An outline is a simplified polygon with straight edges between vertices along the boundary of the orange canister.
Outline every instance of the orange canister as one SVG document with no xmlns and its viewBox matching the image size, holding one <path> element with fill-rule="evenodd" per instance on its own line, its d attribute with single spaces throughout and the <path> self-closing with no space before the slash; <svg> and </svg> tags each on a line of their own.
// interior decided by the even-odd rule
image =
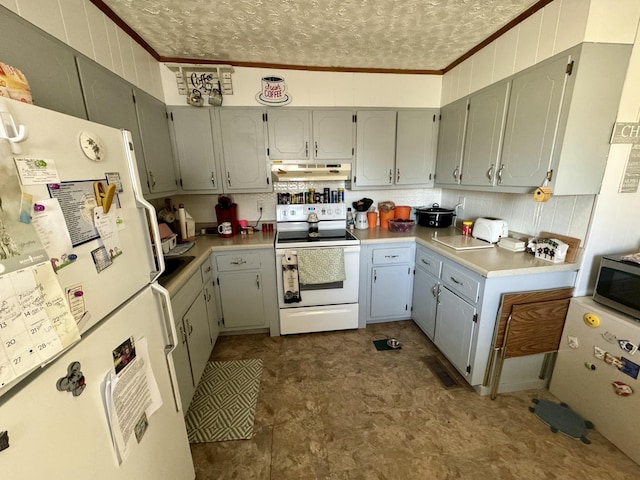
<svg viewBox="0 0 640 480">
<path fill-rule="evenodd" d="M 395 206 L 395 209 L 394 218 L 403 219 L 409 219 L 410 217 L 411 211 L 411 207 L 409 206 Z"/>
<path fill-rule="evenodd" d="M 395 210 L 391 209 L 393 210 L 387 211 L 389 212 L 380 211 L 380 227 L 383 228 L 388 229 L 389 225 L 388 224 L 389 220 L 395 218 Z"/>
<path fill-rule="evenodd" d="M 368 224 L 368 228 L 376 228 L 377 224 L 378 214 L 377 212 L 368 212 L 367 215 Z"/>
</svg>

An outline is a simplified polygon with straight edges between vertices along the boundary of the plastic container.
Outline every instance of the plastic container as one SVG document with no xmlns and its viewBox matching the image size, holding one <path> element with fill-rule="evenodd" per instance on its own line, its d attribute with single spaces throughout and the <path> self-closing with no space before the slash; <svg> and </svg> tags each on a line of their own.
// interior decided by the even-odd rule
<svg viewBox="0 0 640 480">
<path fill-rule="evenodd" d="M 388 229 L 389 227 L 389 220 L 393 219 L 395 216 L 395 210 L 391 210 L 388 212 L 380 211 L 380 227 L 383 228 Z"/>
<path fill-rule="evenodd" d="M 390 232 L 410 232 L 415 224 L 415 220 L 410 220 L 398 221 L 401 219 L 393 219 L 388 221 L 389 227 Z"/>
<path fill-rule="evenodd" d="M 378 219 L 378 213 L 376 212 L 368 212 L 367 214 L 368 228 L 376 228 Z"/>
<path fill-rule="evenodd" d="M 395 206 L 395 211 L 394 218 L 403 219 L 409 219 L 411 214 L 411 208 L 413 207 L 407 206 Z"/>
</svg>

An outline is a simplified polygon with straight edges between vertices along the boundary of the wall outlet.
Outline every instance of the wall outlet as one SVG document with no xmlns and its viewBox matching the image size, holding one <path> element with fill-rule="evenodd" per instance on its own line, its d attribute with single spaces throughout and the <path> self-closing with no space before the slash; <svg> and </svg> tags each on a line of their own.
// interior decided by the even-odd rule
<svg viewBox="0 0 640 480">
<path fill-rule="evenodd" d="M 258 212 L 262 212 L 264 208 L 264 204 L 263 200 L 257 200 L 257 210 Z"/>
<path fill-rule="evenodd" d="M 464 196 L 460 196 L 458 201 L 458 205 L 459 203 L 461 209 L 463 210 L 465 209 L 465 205 L 466 199 Z"/>
</svg>

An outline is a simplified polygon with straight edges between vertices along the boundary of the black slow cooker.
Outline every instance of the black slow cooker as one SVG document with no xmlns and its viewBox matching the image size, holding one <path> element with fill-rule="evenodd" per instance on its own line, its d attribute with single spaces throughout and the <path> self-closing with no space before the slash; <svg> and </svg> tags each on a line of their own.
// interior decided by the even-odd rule
<svg viewBox="0 0 640 480">
<path fill-rule="evenodd" d="M 435 203 L 430 207 L 416 207 L 415 209 L 418 225 L 427 227 L 440 228 L 445 228 L 451 226 L 456 210 L 442 207 Z"/>
</svg>

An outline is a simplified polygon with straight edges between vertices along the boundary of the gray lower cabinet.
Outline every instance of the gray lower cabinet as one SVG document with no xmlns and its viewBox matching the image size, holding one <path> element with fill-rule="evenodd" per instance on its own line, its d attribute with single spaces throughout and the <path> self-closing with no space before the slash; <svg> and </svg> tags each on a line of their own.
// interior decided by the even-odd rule
<svg viewBox="0 0 640 480">
<path fill-rule="evenodd" d="M 176 348 L 173 353 L 173 357 L 182 404 L 183 413 L 186 413 L 196 388 L 204 370 L 213 346 L 207 309 L 207 302 L 203 290 L 203 284 L 200 270 L 197 270 L 185 284 L 171 299 L 174 319 L 178 336 Z"/>
<path fill-rule="evenodd" d="M 209 331 L 212 345 L 214 345 L 219 335 L 220 330 L 217 303 L 215 292 L 215 278 L 213 274 L 213 258 L 212 256 L 208 259 L 200 267 L 203 284 L 203 296 L 206 302 L 207 318 L 209 327 Z"/>
<path fill-rule="evenodd" d="M 0 44 L 0 61 L 21 70 L 29 82 L 34 104 L 46 108 L 81 118 L 87 118 L 80 81 L 76 67 L 74 50 L 50 35 L 6 9 L 0 6 L 0 19 L 2 40 Z"/>
<path fill-rule="evenodd" d="M 277 298 L 275 282 L 275 255 L 272 249 L 253 250 L 212 253 L 212 259 L 216 280 L 216 295 L 219 305 L 220 326 L 222 332 L 227 332 L 277 328 L 278 320 Z M 271 333 L 278 334 L 277 330 Z"/>
<path fill-rule="evenodd" d="M 412 317 L 415 322 L 432 341 L 435 335 L 436 313 L 440 280 L 440 276 L 442 261 L 425 249 L 419 247 L 416 251 L 415 273 L 414 277 L 413 290 Z"/>
<path fill-rule="evenodd" d="M 366 284 L 366 297 L 364 301 L 366 308 L 360 308 L 366 312 L 366 323 L 371 323 L 394 320 L 411 319 L 411 308 L 415 243 L 400 243 L 381 246 L 370 245 L 361 247 L 361 264 L 366 265 L 367 278 L 363 283 L 361 274 L 361 292 Z"/>
<path fill-rule="evenodd" d="M 449 258 L 423 245 L 418 245 L 416 251 L 416 269 L 414 288 L 412 318 L 451 363 L 480 394 L 489 394 L 489 388 L 485 385 L 485 375 L 489 358 L 492 353 L 491 348 L 495 324 L 503 294 L 569 287 L 575 285 L 576 271 L 546 272 L 542 273 L 484 277 Z M 510 372 L 502 377 L 504 391 L 530 388 L 542 388 L 545 382 L 537 377 L 544 356 L 531 356 L 524 360 L 506 362 L 505 368 Z"/>
</svg>

